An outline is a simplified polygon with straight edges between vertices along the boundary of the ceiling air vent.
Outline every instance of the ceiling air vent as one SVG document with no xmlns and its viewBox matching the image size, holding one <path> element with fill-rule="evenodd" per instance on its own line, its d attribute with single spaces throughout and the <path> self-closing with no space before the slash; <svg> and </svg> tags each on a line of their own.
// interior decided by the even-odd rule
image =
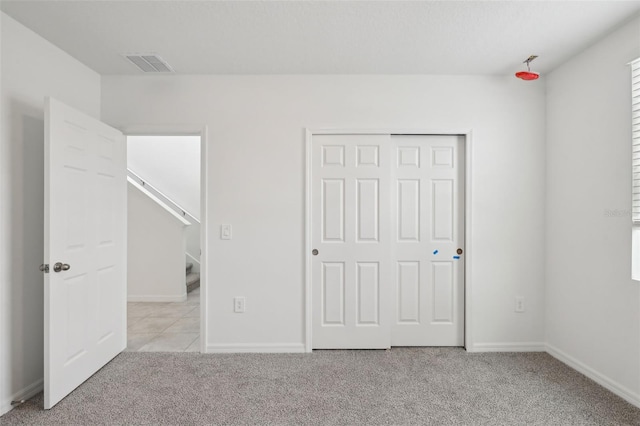
<svg viewBox="0 0 640 426">
<path fill-rule="evenodd" d="M 170 73 L 174 72 L 172 68 L 161 58 L 154 54 L 124 54 L 123 56 L 127 58 L 131 62 L 135 65 L 141 70 L 146 73 Z"/>
</svg>

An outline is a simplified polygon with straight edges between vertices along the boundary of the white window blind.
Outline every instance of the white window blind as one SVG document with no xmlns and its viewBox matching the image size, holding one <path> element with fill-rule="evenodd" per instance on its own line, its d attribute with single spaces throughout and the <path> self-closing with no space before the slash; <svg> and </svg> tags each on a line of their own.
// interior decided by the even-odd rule
<svg viewBox="0 0 640 426">
<path fill-rule="evenodd" d="M 632 220 L 634 225 L 640 225 L 640 58 L 631 63 L 632 75 L 632 92 L 631 96 L 632 102 Z"/>
</svg>

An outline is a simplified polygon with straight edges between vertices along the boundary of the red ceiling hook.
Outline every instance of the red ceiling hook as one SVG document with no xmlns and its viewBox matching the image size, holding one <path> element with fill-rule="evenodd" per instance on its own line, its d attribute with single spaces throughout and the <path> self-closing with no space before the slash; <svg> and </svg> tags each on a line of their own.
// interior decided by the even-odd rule
<svg viewBox="0 0 640 426">
<path fill-rule="evenodd" d="M 535 55 L 531 55 L 530 57 L 526 59 L 523 63 L 527 63 L 527 71 L 520 71 L 516 73 L 515 72 L 515 76 L 521 79 L 529 81 L 531 80 L 535 80 L 539 78 L 539 73 L 533 72 L 530 69 L 530 62 L 537 58 L 539 56 Z"/>
</svg>

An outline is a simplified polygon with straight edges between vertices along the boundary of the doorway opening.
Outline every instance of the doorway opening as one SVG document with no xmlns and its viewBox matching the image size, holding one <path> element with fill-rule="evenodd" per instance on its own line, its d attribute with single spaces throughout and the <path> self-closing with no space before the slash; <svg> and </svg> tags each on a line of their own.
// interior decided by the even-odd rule
<svg viewBox="0 0 640 426">
<path fill-rule="evenodd" d="M 128 128 L 123 131 L 109 126 L 48 96 L 45 101 L 45 131 L 44 264 L 40 267 L 44 275 L 44 407 L 48 410 L 120 353 L 127 348 L 127 196 L 127 170 L 126 135 L 181 136 L 197 136 L 200 141 L 200 277 L 202 283 L 198 300 L 206 301 L 207 265 L 207 207 L 207 166 L 204 160 L 207 155 L 207 127 L 181 126 L 177 129 L 158 126 Z M 200 344 L 195 339 L 182 347 L 206 352 L 206 304 L 199 303 Z M 153 257 L 159 252 L 154 248 L 145 255 Z M 181 303 L 186 297 L 176 302 L 166 301 L 154 303 Z M 140 226 L 147 226 L 147 221 L 142 220 Z M 177 323 L 177 319 L 162 331 Z M 160 330 L 148 330 L 150 335 Z M 182 269 L 186 265 L 182 256 Z"/>
<path fill-rule="evenodd" d="M 201 160 L 202 134 L 143 135 L 127 135 L 128 260 L 127 317 L 127 351 L 199 352 L 201 348 L 201 282 L 202 186 Z"/>
</svg>

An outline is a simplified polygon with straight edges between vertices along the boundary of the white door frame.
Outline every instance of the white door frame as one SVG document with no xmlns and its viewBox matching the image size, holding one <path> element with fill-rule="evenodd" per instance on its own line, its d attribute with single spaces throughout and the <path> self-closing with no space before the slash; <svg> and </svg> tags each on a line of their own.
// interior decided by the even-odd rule
<svg viewBox="0 0 640 426">
<path fill-rule="evenodd" d="M 471 178 L 472 166 L 472 130 L 394 129 L 324 128 L 318 129 L 307 128 L 305 142 L 306 157 L 305 174 L 305 317 L 305 352 L 312 352 L 312 257 L 311 253 L 312 247 L 312 221 L 311 211 L 312 189 L 311 173 L 312 163 L 312 151 L 311 146 L 314 135 L 384 134 L 399 135 L 451 135 L 464 137 L 465 163 L 464 167 L 465 175 L 465 185 L 464 189 L 465 205 L 464 211 L 465 219 L 465 248 L 464 265 L 465 271 L 464 294 L 464 325 L 464 345 L 466 349 L 473 348 L 472 319 L 472 280 L 471 257 L 472 253 L 471 232 L 472 182 Z"/>
<path fill-rule="evenodd" d="M 201 140 L 200 153 L 200 243 L 201 250 L 200 263 L 200 352 L 205 354 L 207 346 L 206 340 L 208 319 L 207 312 L 207 308 L 208 258 L 208 248 L 207 235 L 208 231 L 207 220 L 207 191 L 208 171 L 207 162 L 208 130 L 206 125 L 133 125 L 120 127 L 120 129 L 126 137 L 131 136 L 200 136 Z"/>
</svg>

